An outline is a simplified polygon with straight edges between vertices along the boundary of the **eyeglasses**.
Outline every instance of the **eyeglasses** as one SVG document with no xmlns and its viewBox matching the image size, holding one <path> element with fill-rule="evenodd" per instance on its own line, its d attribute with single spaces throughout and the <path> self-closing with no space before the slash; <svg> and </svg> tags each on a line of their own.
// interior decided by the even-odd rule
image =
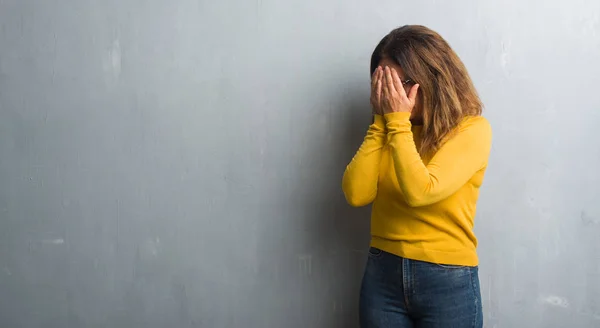
<svg viewBox="0 0 600 328">
<path fill-rule="evenodd" d="M 411 83 L 415 83 L 410 79 L 406 79 L 402 81 L 401 82 L 403 86 L 408 84 Z"/>
</svg>

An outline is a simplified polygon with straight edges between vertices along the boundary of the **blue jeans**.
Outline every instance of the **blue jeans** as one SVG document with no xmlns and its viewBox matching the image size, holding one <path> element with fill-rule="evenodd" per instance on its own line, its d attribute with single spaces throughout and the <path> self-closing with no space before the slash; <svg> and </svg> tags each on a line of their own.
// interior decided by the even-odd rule
<svg viewBox="0 0 600 328">
<path fill-rule="evenodd" d="M 483 324 L 482 308 L 477 267 L 452 266 L 442 265 L 407 259 L 388 253 L 376 248 L 371 247 L 362 283 L 360 294 L 360 327 L 366 328 L 482 328 Z"/>
</svg>

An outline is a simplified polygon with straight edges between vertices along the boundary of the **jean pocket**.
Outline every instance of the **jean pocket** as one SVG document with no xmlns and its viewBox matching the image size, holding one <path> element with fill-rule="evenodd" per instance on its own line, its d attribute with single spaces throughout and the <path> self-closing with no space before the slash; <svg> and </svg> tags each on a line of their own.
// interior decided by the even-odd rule
<svg viewBox="0 0 600 328">
<path fill-rule="evenodd" d="M 442 264 L 438 264 L 436 263 L 435 265 L 441 268 L 452 270 L 459 270 L 464 269 L 468 269 L 471 267 L 460 265 L 454 265 Z"/>
<path fill-rule="evenodd" d="M 374 247 L 370 247 L 368 251 L 368 256 L 372 258 L 376 258 L 380 257 L 383 253 L 383 251 L 379 249 Z"/>
</svg>

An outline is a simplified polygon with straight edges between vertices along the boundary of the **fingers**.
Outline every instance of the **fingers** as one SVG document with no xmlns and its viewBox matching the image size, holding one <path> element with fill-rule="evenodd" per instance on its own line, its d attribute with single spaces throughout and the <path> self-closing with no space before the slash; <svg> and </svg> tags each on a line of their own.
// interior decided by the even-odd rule
<svg viewBox="0 0 600 328">
<path fill-rule="evenodd" d="M 414 84 L 409 91 L 408 98 L 411 102 L 412 103 L 414 104 L 416 100 L 417 94 L 419 88 L 419 84 Z"/>
<path fill-rule="evenodd" d="M 376 87 L 377 83 L 378 79 L 379 81 L 380 71 L 380 67 L 378 67 L 374 72 L 372 75 L 372 81 L 371 79 L 372 86 L 371 84 L 372 90 L 373 91 L 374 91 Z"/>
<path fill-rule="evenodd" d="M 385 67 L 383 70 L 383 78 L 381 82 L 382 86 L 382 90 L 381 103 L 384 114 L 394 112 L 406 112 L 410 113 L 416 101 L 417 91 L 420 85 L 416 84 L 409 90 L 409 97 L 407 95 L 399 75 L 397 71 L 390 67 Z"/>
<path fill-rule="evenodd" d="M 403 86 L 399 76 L 396 70 L 392 68 L 391 71 L 392 80 L 396 91 L 398 92 L 401 97 L 406 97 L 406 94 Z"/>
<path fill-rule="evenodd" d="M 382 68 L 380 67 L 378 67 L 373 74 L 372 79 L 372 93 L 376 93 L 377 89 L 377 85 L 381 83 L 382 79 Z"/>
<path fill-rule="evenodd" d="M 391 74 L 392 69 L 390 67 L 386 66 L 385 69 L 385 83 L 388 90 L 388 93 L 391 94 L 394 90 L 395 89 L 393 83 L 392 72 Z"/>
<path fill-rule="evenodd" d="M 376 88 L 375 92 L 378 103 L 381 103 L 382 87 L 382 82 L 381 78 L 379 78 L 376 83 Z"/>
<path fill-rule="evenodd" d="M 382 71 L 383 71 L 381 67 L 377 67 L 372 76 L 371 87 L 371 106 L 372 104 L 374 114 L 382 115 L 381 106 L 382 82 Z"/>
<path fill-rule="evenodd" d="M 382 89 L 382 81 L 380 81 L 378 87 L 378 92 L 379 110 L 379 114 L 382 115 L 385 113 L 384 106 L 384 102 L 385 102 Z"/>
<path fill-rule="evenodd" d="M 388 100 L 388 98 L 392 96 L 394 90 L 393 83 L 390 78 L 390 68 L 386 66 L 383 70 L 382 73 L 382 91 L 383 98 L 384 100 Z"/>
</svg>

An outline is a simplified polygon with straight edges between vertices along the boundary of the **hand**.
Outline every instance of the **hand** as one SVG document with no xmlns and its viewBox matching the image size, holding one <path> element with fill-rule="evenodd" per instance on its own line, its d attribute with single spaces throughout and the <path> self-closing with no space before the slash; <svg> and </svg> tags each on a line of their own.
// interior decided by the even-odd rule
<svg viewBox="0 0 600 328">
<path fill-rule="evenodd" d="M 383 81 L 381 101 L 381 107 L 384 114 L 395 112 L 406 112 L 410 113 L 414 107 L 419 86 L 418 84 L 413 85 L 409 91 L 408 97 L 405 91 L 404 87 L 396 71 L 392 68 L 386 66 L 383 73 Z"/>
<path fill-rule="evenodd" d="M 375 71 L 372 76 L 371 87 L 371 95 L 370 100 L 372 108 L 373 114 L 378 115 L 384 115 L 381 106 L 381 99 L 383 78 L 383 69 L 379 66 Z"/>
</svg>

